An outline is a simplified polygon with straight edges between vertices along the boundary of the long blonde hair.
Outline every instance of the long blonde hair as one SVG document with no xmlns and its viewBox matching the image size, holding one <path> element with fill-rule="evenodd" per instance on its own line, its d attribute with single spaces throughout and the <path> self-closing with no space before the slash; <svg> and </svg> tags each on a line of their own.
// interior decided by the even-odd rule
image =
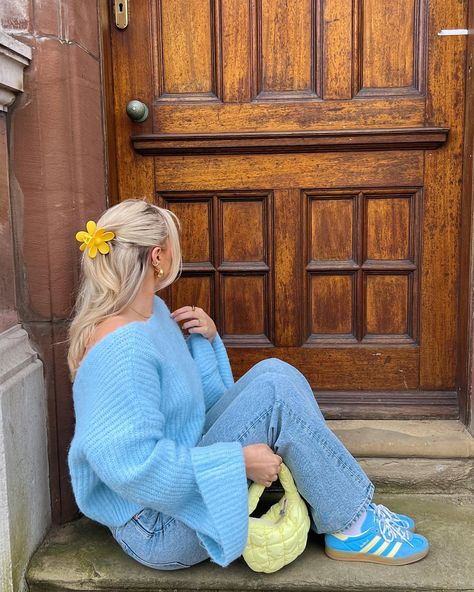
<svg viewBox="0 0 474 592">
<path fill-rule="evenodd" d="M 98 253 L 95 258 L 89 257 L 86 250 L 82 256 L 81 277 L 78 293 L 68 334 L 69 339 L 68 364 L 72 381 L 73 381 L 86 346 L 97 325 L 106 318 L 119 314 L 133 301 L 141 287 L 149 265 L 148 255 L 152 247 L 159 246 L 165 249 L 167 238 L 172 252 L 172 259 L 170 271 L 160 286 L 161 289 L 171 284 L 181 272 L 181 254 L 179 238 L 179 221 L 173 213 L 141 199 L 127 199 L 105 211 L 97 222 L 97 228 L 104 228 L 115 233 L 115 238 L 108 242 L 111 251 L 105 255 Z"/>
</svg>

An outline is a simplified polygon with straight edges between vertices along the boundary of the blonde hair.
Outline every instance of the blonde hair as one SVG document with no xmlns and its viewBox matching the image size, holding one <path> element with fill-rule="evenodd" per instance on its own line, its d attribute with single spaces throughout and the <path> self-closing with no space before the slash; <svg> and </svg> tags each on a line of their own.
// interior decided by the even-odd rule
<svg viewBox="0 0 474 592">
<path fill-rule="evenodd" d="M 142 199 L 127 199 L 105 211 L 97 222 L 97 228 L 104 228 L 115 233 L 115 238 L 108 242 L 111 251 L 105 255 L 98 253 L 94 259 L 89 256 L 86 249 L 82 257 L 80 284 L 68 335 L 69 339 L 68 364 L 72 381 L 73 381 L 86 346 L 97 325 L 106 318 L 119 314 L 133 301 L 141 287 L 150 263 L 148 259 L 150 251 L 155 245 L 165 249 L 168 238 L 172 255 L 170 272 L 160 286 L 160 290 L 171 284 L 179 275 L 181 268 L 181 254 L 179 238 L 179 222 L 175 214 Z"/>
</svg>

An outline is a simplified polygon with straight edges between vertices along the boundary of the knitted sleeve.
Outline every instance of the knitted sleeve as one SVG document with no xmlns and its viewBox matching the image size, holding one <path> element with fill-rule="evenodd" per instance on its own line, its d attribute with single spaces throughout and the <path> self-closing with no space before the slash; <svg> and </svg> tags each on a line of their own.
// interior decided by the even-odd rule
<svg viewBox="0 0 474 592">
<path fill-rule="evenodd" d="M 93 408 L 88 417 L 83 446 L 88 462 L 99 479 L 123 498 L 176 517 L 195 530 L 213 561 L 223 567 L 241 555 L 246 544 L 248 523 L 247 484 L 242 445 L 238 442 L 223 442 L 201 447 L 186 447 L 164 436 L 164 417 L 160 410 L 160 391 L 159 356 L 142 336 L 129 335 L 123 342 L 111 341 L 102 349 L 100 359 L 94 359 L 93 376 Z"/>
<path fill-rule="evenodd" d="M 234 384 L 233 376 L 226 349 L 218 333 L 212 343 L 200 334 L 194 333 L 189 336 L 187 340 L 188 348 L 200 371 L 205 399 L 206 411 L 216 403 L 224 393 L 227 390 Z"/>
</svg>

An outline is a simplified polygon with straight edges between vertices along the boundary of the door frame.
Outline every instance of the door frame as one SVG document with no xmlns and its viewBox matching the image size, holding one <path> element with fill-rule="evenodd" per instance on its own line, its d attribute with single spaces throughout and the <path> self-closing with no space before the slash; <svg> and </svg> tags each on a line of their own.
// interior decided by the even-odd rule
<svg viewBox="0 0 474 592">
<path fill-rule="evenodd" d="M 468 0 L 468 30 L 465 75 L 465 104 L 462 189 L 461 204 L 460 271 L 458 288 L 459 293 L 458 340 L 458 365 L 456 375 L 456 389 L 459 406 L 459 418 L 474 436 L 474 394 L 473 390 L 474 374 L 473 356 L 474 326 L 473 318 L 474 308 L 473 302 L 474 294 L 474 240 L 473 215 L 474 181 L 473 167 L 474 133 L 474 0 Z M 112 4 L 111 0 L 99 0 L 99 21 L 100 29 L 102 85 L 101 90 L 103 105 L 106 175 L 106 191 L 108 207 L 117 203 L 118 187 L 115 135 L 115 118 L 112 91 L 113 87 L 111 41 L 111 32 L 113 25 Z M 321 406 L 324 413 L 325 402 Z"/>
<path fill-rule="evenodd" d="M 474 374 L 473 355 L 474 325 L 473 318 L 474 308 L 473 304 L 474 292 L 474 235 L 473 210 L 474 188 L 473 160 L 474 142 L 474 0 L 468 0 L 468 28 L 469 34 L 467 38 L 465 77 L 465 106 L 463 160 L 462 196 L 461 209 L 461 233 L 459 299 L 460 307 L 458 336 L 459 336 L 458 346 L 459 358 L 457 375 L 460 418 L 474 436 L 474 394 L 473 390 Z"/>
</svg>

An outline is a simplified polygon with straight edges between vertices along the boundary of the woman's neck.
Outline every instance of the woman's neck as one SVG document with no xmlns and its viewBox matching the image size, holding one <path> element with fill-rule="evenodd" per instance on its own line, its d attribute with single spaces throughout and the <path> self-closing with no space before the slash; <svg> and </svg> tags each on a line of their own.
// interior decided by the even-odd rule
<svg viewBox="0 0 474 592">
<path fill-rule="evenodd" d="M 154 297 L 156 290 L 152 275 L 151 279 L 147 276 L 140 290 L 132 302 L 118 315 L 111 317 L 100 323 L 96 328 L 93 334 L 86 345 L 82 358 L 86 355 L 91 347 L 106 334 L 124 324 L 138 320 L 143 321 L 147 320 L 152 316 L 154 308 Z"/>
<path fill-rule="evenodd" d="M 143 320 L 150 318 L 153 313 L 153 301 L 156 290 L 153 274 L 150 274 L 145 277 L 143 284 L 134 299 L 130 304 L 122 313 L 123 314 L 129 311 Z"/>
</svg>

